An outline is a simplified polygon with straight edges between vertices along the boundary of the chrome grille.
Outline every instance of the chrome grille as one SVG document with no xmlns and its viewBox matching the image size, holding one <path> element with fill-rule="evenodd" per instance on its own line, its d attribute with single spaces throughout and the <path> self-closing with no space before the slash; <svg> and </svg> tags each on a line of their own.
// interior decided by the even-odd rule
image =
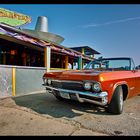
<svg viewBox="0 0 140 140">
<path fill-rule="evenodd" d="M 76 81 L 68 81 L 60 80 L 62 81 L 58 80 L 52 80 L 52 87 L 66 89 L 73 90 L 84 91 L 83 84 L 82 82 Z"/>
</svg>

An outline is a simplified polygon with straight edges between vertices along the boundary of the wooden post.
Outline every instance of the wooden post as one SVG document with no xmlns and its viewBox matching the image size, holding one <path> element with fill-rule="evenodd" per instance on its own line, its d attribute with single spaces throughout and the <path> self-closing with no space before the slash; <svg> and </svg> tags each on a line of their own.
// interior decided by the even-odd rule
<svg viewBox="0 0 140 140">
<path fill-rule="evenodd" d="M 65 58 L 65 69 L 68 69 L 68 55 L 66 55 Z"/>
<path fill-rule="evenodd" d="M 82 54 L 85 54 L 85 48 L 82 48 Z M 82 58 L 82 69 L 84 66 L 84 60 Z"/>
<path fill-rule="evenodd" d="M 82 58 L 82 68 L 84 68 L 84 60 Z"/>
<path fill-rule="evenodd" d="M 22 56 L 23 65 L 26 66 L 27 62 L 26 58 L 27 59 L 26 53 L 24 52 L 23 51 Z"/>
<path fill-rule="evenodd" d="M 3 64 L 6 65 L 6 54 L 3 54 Z"/>
<path fill-rule="evenodd" d="M 45 67 L 47 68 L 47 72 L 50 72 L 50 68 L 51 56 L 51 48 L 49 47 L 45 47 L 44 50 L 44 57 Z"/>
<path fill-rule="evenodd" d="M 72 64 L 72 69 L 74 69 L 74 61 Z"/>
<path fill-rule="evenodd" d="M 85 54 L 85 50 L 86 49 L 82 48 L 82 54 Z"/>
</svg>

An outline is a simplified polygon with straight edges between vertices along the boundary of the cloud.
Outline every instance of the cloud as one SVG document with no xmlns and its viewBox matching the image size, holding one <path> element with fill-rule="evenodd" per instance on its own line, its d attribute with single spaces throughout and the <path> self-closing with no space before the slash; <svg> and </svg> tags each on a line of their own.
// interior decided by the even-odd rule
<svg viewBox="0 0 140 140">
<path fill-rule="evenodd" d="M 129 21 L 137 20 L 140 19 L 140 17 L 131 17 L 129 18 L 123 19 L 112 21 L 107 22 L 100 24 L 90 24 L 82 26 L 84 28 L 94 27 L 98 27 L 112 24 L 119 23 L 123 23 Z"/>
</svg>

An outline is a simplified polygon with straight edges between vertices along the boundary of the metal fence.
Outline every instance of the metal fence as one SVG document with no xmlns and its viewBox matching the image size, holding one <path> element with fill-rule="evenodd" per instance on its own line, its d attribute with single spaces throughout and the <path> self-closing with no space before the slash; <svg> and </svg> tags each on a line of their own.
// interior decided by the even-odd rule
<svg viewBox="0 0 140 140">
<path fill-rule="evenodd" d="M 45 90 L 43 86 L 42 85 L 43 82 L 42 79 L 43 74 L 46 72 L 46 68 L 42 67 L 32 67 L 14 66 L 0 65 L 0 97 L 14 96 L 28 94 L 38 92 Z"/>
</svg>

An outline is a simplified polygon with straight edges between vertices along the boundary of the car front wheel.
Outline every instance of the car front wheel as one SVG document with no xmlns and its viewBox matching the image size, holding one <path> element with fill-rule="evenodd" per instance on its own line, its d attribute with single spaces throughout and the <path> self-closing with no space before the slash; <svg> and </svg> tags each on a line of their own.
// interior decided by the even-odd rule
<svg viewBox="0 0 140 140">
<path fill-rule="evenodd" d="M 121 114 L 123 111 L 123 91 L 121 86 L 118 86 L 115 90 L 115 91 L 111 100 L 110 104 L 108 106 L 108 112 L 115 114 Z"/>
</svg>

